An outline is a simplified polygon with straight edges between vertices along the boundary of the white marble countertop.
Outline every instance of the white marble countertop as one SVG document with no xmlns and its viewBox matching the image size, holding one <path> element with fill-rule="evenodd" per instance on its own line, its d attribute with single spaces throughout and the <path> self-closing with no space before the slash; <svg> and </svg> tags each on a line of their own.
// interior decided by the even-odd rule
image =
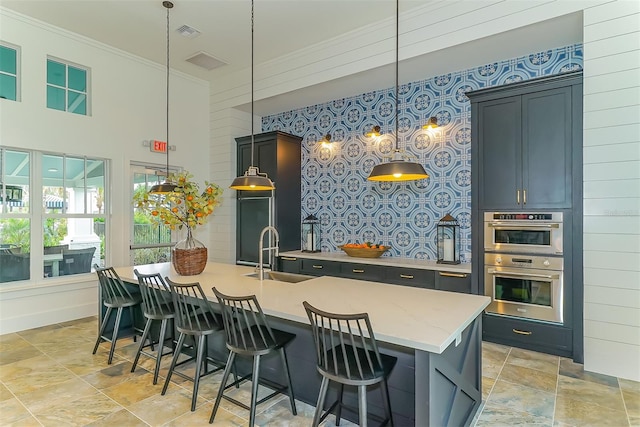
<svg viewBox="0 0 640 427">
<path fill-rule="evenodd" d="M 254 267 L 208 262 L 204 272 L 196 276 L 179 276 L 168 262 L 134 267 L 141 273 L 159 273 L 176 282 L 185 283 L 199 282 L 208 298 L 216 300 L 211 288 L 215 286 L 220 292 L 230 295 L 242 295 L 255 294 L 265 313 L 280 318 L 308 324 L 308 319 L 302 304 L 305 300 L 315 307 L 329 312 L 342 313 L 368 312 L 377 340 L 439 354 L 458 338 L 466 327 L 481 314 L 490 301 L 489 297 L 371 282 L 325 276 L 294 284 L 270 280 L 261 280 L 245 276 L 254 272 Z M 134 266 L 115 268 L 122 279 L 129 282 L 138 282 L 133 272 Z"/>
<path fill-rule="evenodd" d="M 467 263 L 457 264 L 438 264 L 436 261 L 384 256 L 377 258 L 365 258 L 351 257 L 342 251 L 338 252 L 323 252 L 311 253 L 299 251 L 288 251 L 278 254 L 281 256 L 332 261 L 356 263 L 386 266 L 393 267 L 401 267 L 461 273 L 471 273 L 471 264 Z"/>
</svg>

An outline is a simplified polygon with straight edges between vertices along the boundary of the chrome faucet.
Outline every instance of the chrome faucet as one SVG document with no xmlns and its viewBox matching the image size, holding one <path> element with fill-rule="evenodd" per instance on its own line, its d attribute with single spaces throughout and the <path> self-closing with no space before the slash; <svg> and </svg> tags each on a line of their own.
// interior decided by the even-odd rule
<svg viewBox="0 0 640 427">
<path fill-rule="evenodd" d="M 263 255 L 264 251 L 268 251 L 269 256 L 271 261 L 271 252 L 273 249 L 274 253 L 273 261 L 275 261 L 275 257 L 279 256 L 279 234 L 277 230 L 274 226 L 267 226 L 261 231 L 259 241 L 259 260 L 258 264 L 256 268 L 259 281 L 264 279 L 264 268 Z M 270 246 L 266 248 L 263 247 L 263 242 L 265 234 L 270 231 L 272 231 L 275 237 L 275 246 Z M 273 262 L 271 262 L 272 267 L 273 269 Z"/>
</svg>

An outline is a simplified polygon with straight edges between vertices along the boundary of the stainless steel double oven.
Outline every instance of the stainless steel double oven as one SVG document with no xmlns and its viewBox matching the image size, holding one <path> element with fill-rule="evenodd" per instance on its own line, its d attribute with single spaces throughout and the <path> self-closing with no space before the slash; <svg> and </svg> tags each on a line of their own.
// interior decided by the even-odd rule
<svg viewBox="0 0 640 427">
<path fill-rule="evenodd" d="M 485 294 L 491 297 L 492 301 L 485 311 L 488 313 L 498 314 L 563 324 L 563 264 L 563 212 L 544 213 L 486 212 L 484 216 L 484 282 Z"/>
</svg>

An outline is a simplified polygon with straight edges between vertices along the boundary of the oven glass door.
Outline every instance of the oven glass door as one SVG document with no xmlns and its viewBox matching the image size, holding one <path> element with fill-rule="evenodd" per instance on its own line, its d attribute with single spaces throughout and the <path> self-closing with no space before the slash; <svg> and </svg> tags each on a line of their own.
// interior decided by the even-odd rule
<svg viewBox="0 0 640 427">
<path fill-rule="evenodd" d="M 503 227 L 494 229 L 494 243 L 499 244 L 531 245 L 544 246 L 551 246 L 551 229 L 528 229 Z"/>
<path fill-rule="evenodd" d="M 561 271 L 553 271 L 519 268 L 510 268 L 487 266 L 485 270 L 485 280 L 486 294 L 492 297 L 492 301 L 487 309 L 488 312 L 559 323 L 563 323 L 562 295 L 563 289 L 563 275 Z"/>
<path fill-rule="evenodd" d="M 562 225 L 558 223 L 537 224 L 527 223 L 510 223 L 506 221 L 502 222 L 485 222 L 485 250 L 494 251 L 511 251 L 531 253 L 562 254 Z"/>
</svg>

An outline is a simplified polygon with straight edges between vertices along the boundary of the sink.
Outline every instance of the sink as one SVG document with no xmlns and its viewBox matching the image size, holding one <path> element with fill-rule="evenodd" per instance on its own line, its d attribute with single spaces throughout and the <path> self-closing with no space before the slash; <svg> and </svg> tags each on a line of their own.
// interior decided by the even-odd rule
<svg viewBox="0 0 640 427">
<path fill-rule="evenodd" d="M 304 275 L 300 274 L 282 272 L 270 271 L 265 271 L 265 277 L 266 279 L 278 281 L 290 283 L 297 283 L 311 279 L 316 278 L 313 276 Z M 255 273 L 252 273 L 245 276 L 250 277 L 257 278 L 259 274 Z"/>
</svg>

